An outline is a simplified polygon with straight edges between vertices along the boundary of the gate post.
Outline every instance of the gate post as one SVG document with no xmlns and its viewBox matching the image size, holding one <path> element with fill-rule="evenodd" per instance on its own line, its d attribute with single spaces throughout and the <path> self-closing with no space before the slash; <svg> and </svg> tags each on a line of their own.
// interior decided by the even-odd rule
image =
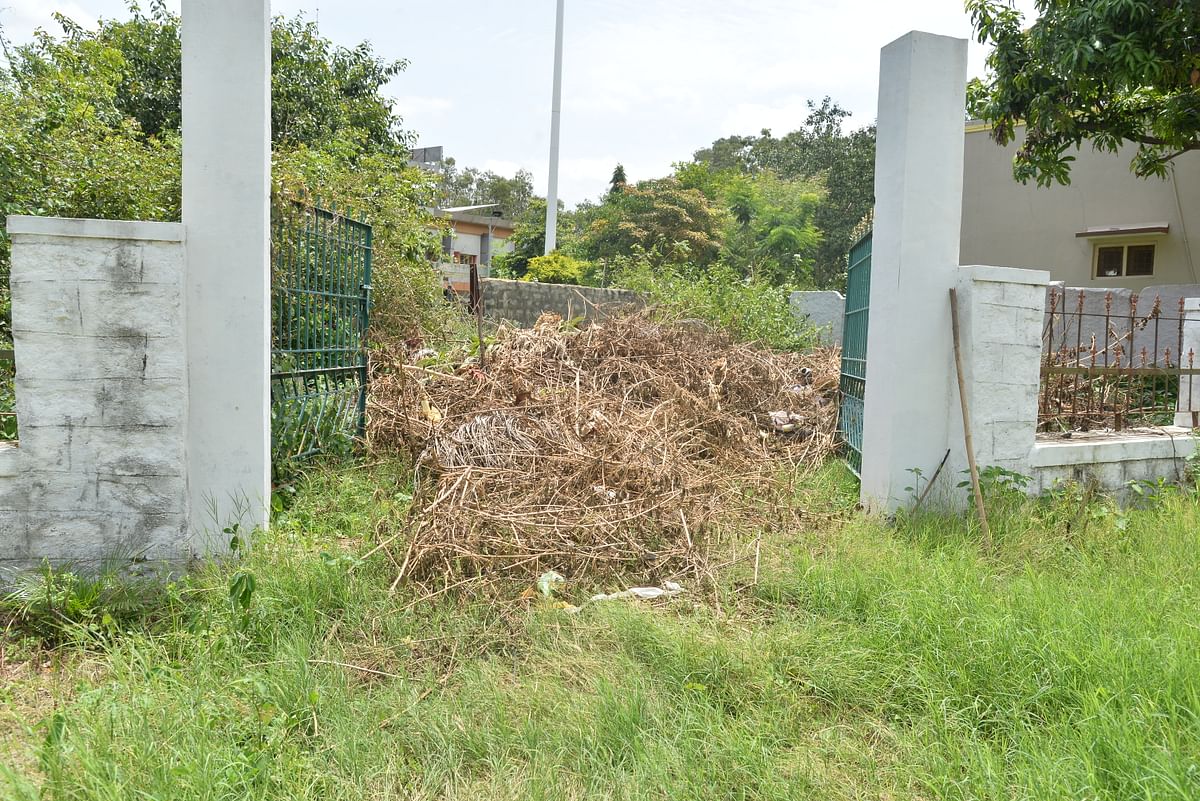
<svg viewBox="0 0 1200 801">
<path fill-rule="evenodd" d="M 927 477 L 935 471 L 948 446 L 951 416 L 957 412 L 948 295 L 957 280 L 962 203 L 967 41 L 920 32 L 910 32 L 881 51 L 875 182 L 875 204 L 860 498 L 866 508 L 887 514 L 906 504 L 910 494 L 904 488 L 914 483 L 911 468 L 920 468 Z"/>
<path fill-rule="evenodd" d="M 200 554 L 217 552 L 228 546 L 222 528 L 236 522 L 244 533 L 267 524 L 270 499 L 269 329 L 270 176 L 270 0 L 182 0 L 183 221 L 186 229 L 186 339 L 188 380 L 187 454 L 192 550 Z"/>
</svg>

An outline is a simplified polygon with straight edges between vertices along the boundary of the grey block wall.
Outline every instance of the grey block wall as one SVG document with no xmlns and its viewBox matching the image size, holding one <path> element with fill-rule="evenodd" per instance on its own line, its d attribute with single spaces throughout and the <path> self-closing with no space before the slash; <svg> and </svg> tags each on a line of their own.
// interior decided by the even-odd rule
<svg viewBox="0 0 1200 801">
<path fill-rule="evenodd" d="M 19 445 L 0 445 L 0 567 L 36 566 L 43 558 L 86 568 L 108 558 L 141 561 L 180 561 L 188 555 L 188 510 L 185 451 L 187 397 L 183 302 L 184 262 L 183 229 L 179 224 L 53 220 L 57 234 L 25 233 L 10 228 L 13 243 L 11 280 Z"/>
<path fill-rule="evenodd" d="M 1166 348 L 1178 355 L 1180 334 L 1180 303 L 1182 299 L 1200 297 L 1200 285 L 1193 284 L 1153 285 L 1136 292 L 1126 288 L 1082 287 L 1067 287 L 1057 281 L 1047 288 L 1046 310 L 1051 311 L 1051 295 L 1056 298 L 1054 314 L 1045 331 L 1055 349 L 1081 347 L 1086 351 L 1094 339 L 1098 353 L 1103 353 L 1107 343 L 1111 358 L 1115 358 L 1115 344 L 1119 339 L 1124 356 L 1122 364 L 1128 364 L 1129 354 L 1139 359 L 1143 348 L 1147 351 L 1148 359 L 1153 360 L 1156 351 L 1160 362 Z M 1158 324 L 1142 322 L 1152 313 L 1157 301 L 1162 319 Z M 1083 315 L 1079 314 L 1079 299 L 1083 297 Z M 1137 300 L 1135 315 L 1132 301 Z"/>
<path fill-rule="evenodd" d="M 481 279 L 485 316 L 496 321 L 507 321 L 523 327 L 531 327 L 543 312 L 554 312 L 566 319 L 581 317 L 593 321 L 618 308 L 645 305 L 645 299 L 638 293 L 628 290 L 496 279 Z"/>
<path fill-rule="evenodd" d="M 822 344 L 840 347 L 842 343 L 845 311 L 845 298 L 841 293 L 834 291 L 797 291 L 790 294 L 789 303 L 793 314 L 798 321 L 817 327 L 820 331 Z"/>
</svg>

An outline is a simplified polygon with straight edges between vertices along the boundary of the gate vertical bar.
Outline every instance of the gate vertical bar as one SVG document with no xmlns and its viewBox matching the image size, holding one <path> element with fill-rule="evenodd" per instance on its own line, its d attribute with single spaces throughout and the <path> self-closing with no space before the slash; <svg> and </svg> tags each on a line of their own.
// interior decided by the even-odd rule
<svg viewBox="0 0 1200 801">
<path fill-rule="evenodd" d="M 361 287 L 360 344 L 360 381 L 358 405 L 358 431 L 360 439 L 365 437 L 366 429 L 366 406 L 369 378 L 368 335 L 372 274 L 373 230 L 370 226 L 365 226 L 361 232 L 364 242 L 362 254 L 364 279 Z"/>
<path fill-rule="evenodd" d="M 863 420 L 865 389 L 872 244 L 872 236 L 870 231 L 851 248 L 848 259 L 847 283 L 840 385 L 839 430 L 847 451 L 847 463 L 855 475 L 860 475 L 862 462 Z"/>
</svg>

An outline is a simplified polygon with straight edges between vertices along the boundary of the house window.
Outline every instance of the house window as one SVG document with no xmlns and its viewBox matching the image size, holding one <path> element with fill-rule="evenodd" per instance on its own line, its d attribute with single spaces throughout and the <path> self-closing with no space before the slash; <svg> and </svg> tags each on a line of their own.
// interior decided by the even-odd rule
<svg viewBox="0 0 1200 801">
<path fill-rule="evenodd" d="M 1097 244 L 1094 249 L 1094 277 L 1099 278 L 1130 277 L 1152 276 L 1154 274 L 1155 244 L 1138 243 L 1140 244 Z"/>
</svg>

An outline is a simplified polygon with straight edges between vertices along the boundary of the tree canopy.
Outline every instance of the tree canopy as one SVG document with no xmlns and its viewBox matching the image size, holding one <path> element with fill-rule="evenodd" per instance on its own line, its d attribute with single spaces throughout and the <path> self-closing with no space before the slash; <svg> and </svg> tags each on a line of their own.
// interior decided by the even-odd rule
<svg viewBox="0 0 1200 801">
<path fill-rule="evenodd" d="M 27 214 L 118 219 L 179 220 L 181 201 L 180 62 L 179 19 L 156 0 L 146 12 L 133 2 L 127 21 L 103 20 L 91 29 L 58 14 L 59 34 L 39 30 L 30 43 L 4 47 L 7 64 L 0 68 L 0 330 L 7 315 L 8 242 L 2 228 L 5 214 Z M 434 204 L 433 181 L 407 163 L 407 134 L 383 87 L 405 64 L 377 58 L 368 42 L 352 48 L 339 47 L 320 35 L 315 23 L 304 19 L 275 17 L 272 28 L 273 179 L 277 196 L 316 195 L 366 213 L 375 225 L 376 296 L 381 315 L 404 312 L 410 320 L 422 307 L 418 295 L 440 296 L 423 256 L 435 243 L 424 208 Z"/>
<path fill-rule="evenodd" d="M 874 205 L 875 129 L 873 125 L 847 131 L 845 123 L 850 113 L 826 96 L 819 104 L 808 101 L 809 114 L 800 128 L 777 139 L 766 129 L 758 136 L 735 136 L 717 140 L 709 147 L 695 152 L 694 162 L 707 165 L 718 174 L 729 171 L 749 176 L 771 173 L 784 181 L 798 181 L 797 192 L 811 196 L 815 185 L 823 186 L 822 198 L 810 207 L 811 223 L 821 236 L 808 253 L 812 261 L 810 282 L 817 287 L 838 286 L 844 276 L 846 255 L 853 240 L 853 230 Z M 748 213 L 742 195 L 740 214 Z"/>
<path fill-rule="evenodd" d="M 1115 152 L 1126 142 L 1138 146 L 1131 168 L 1139 175 L 1164 175 L 1171 160 L 1186 152 L 1200 149 L 1200 4 L 1192 0 L 1037 0 L 1038 19 L 1031 25 L 1005 0 L 966 0 L 978 40 L 994 48 L 988 59 L 989 77 L 971 86 L 971 112 L 992 125 L 994 140 L 1004 145 L 1016 139 L 1018 125 L 1025 124 L 1024 138 L 1014 161 L 1014 177 L 1023 182 L 1035 179 L 1039 185 L 1069 182 L 1072 154 L 1086 139 L 1099 150 Z"/>
<path fill-rule="evenodd" d="M 454 159 L 449 158 L 441 165 L 441 188 L 443 206 L 461 206 L 494 204 L 505 218 L 518 219 L 524 215 L 533 199 L 533 176 L 528 170 L 518 170 L 511 179 L 493 172 L 471 168 L 459 169 Z"/>
<path fill-rule="evenodd" d="M 716 211 L 701 192 L 684 186 L 673 177 L 624 185 L 622 191 L 608 193 L 600 204 L 581 207 L 576 217 L 581 229 L 577 247 L 581 256 L 592 261 L 609 260 L 632 253 L 635 249 L 675 255 L 702 266 L 712 263 L 719 253 L 719 221 Z"/>
</svg>

